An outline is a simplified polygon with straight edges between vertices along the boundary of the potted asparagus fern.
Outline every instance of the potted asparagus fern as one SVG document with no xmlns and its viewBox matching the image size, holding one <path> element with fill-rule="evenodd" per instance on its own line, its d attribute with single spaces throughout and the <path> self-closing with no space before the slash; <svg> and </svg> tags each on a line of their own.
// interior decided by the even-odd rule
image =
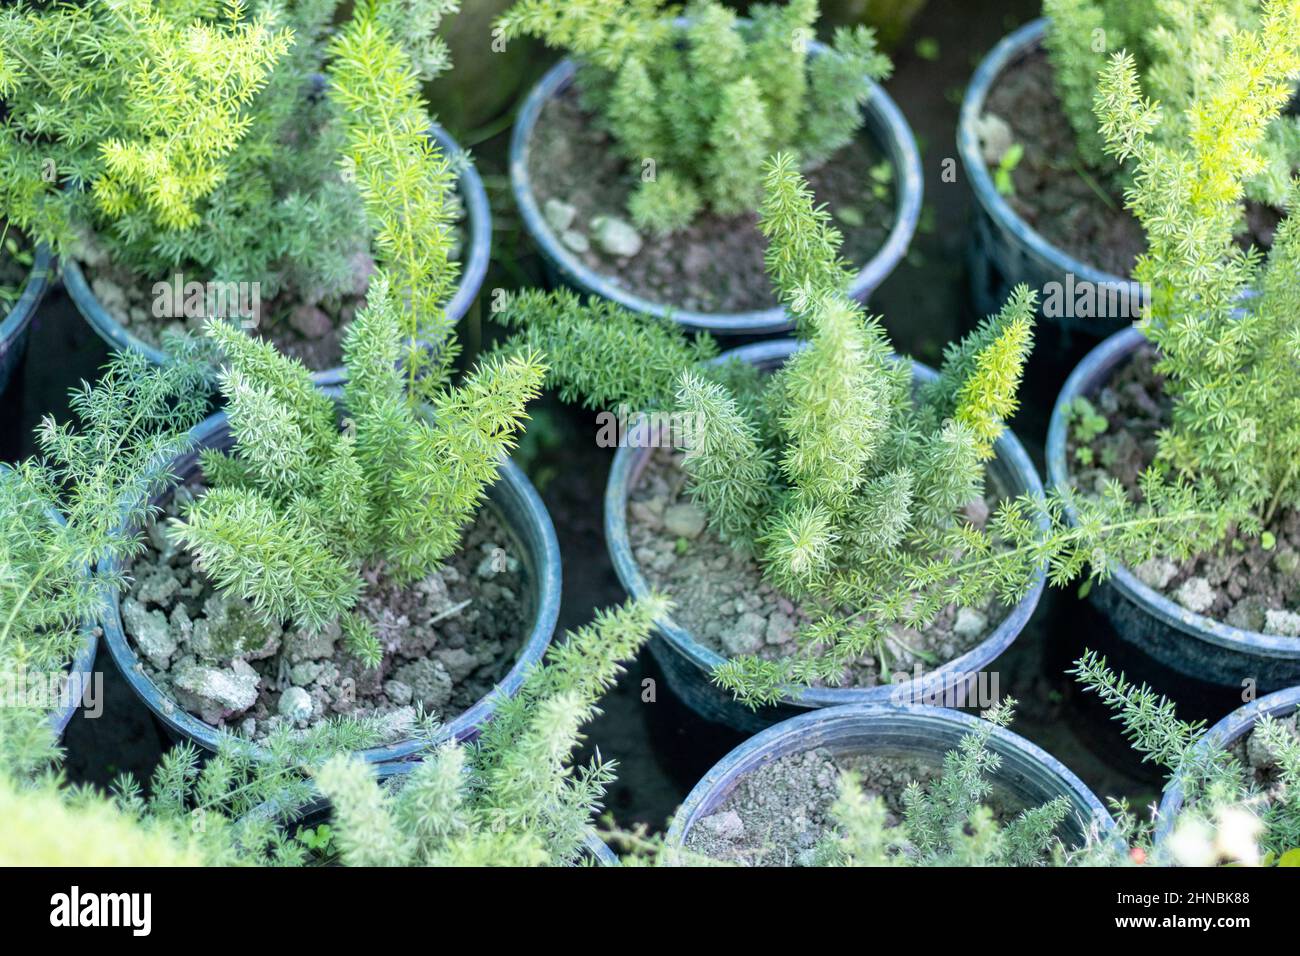
<svg viewBox="0 0 1300 956">
<path fill-rule="evenodd" d="M 7 121 L 0 135 L 7 160 L 1 186 L 9 222 L 62 255 L 65 284 L 81 312 L 113 348 L 137 350 L 161 362 L 163 331 L 198 331 L 209 317 L 222 318 L 270 340 L 304 360 L 328 384 L 338 384 L 342 332 L 360 306 L 377 265 L 396 283 L 414 264 L 411 250 L 393 246 L 390 223 L 374 205 L 374 183 L 356 175 L 357 163 L 379 171 L 371 149 L 418 139 L 421 151 L 404 142 L 406 165 L 386 167 L 382 175 L 402 193 L 426 234 L 452 234 L 456 241 L 421 243 L 425 271 L 442 275 L 435 308 L 407 315 L 408 334 L 436 348 L 473 301 L 485 271 L 490 233 L 485 195 L 471 164 L 446 133 L 431 125 L 418 85 L 449 65 L 436 29 L 457 4 L 358 3 L 342 31 L 333 26 L 340 4 L 249 5 L 232 0 L 218 4 L 10 4 L 0 17 Z M 391 134 L 379 144 L 367 136 L 374 127 Z M 335 82 L 323 84 L 320 73 L 334 69 Z"/>
<path fill-rule="evenodd" d="M 1129 281 L 1134 264 L 1146 246 L 1141 225 L 1127 209 L 1123 198 L 1135 175 L 1132 166 L 1107 151 L 1092 114 L 1101 72 L 1110 56 L 1123 50 L 1133 57 L 1142 92 L 1165 103 L 1159 124 L 1150 131 L 1159 142 L 1177 141 L 1185 130 L 1185 111 L 1204 84 L 1223 68 L 1237 30 L 1257 31 L 1270 19 L 1295 19 L 1300 14 L 1292 0 L 1269 0 L 1263 3 L 1216 0 L 1204 3 L 1134 4 L 1114 0 L 1043 0 L 1043 16 L 1003 39 L 981 63 L 965 92 L 958 132 L 958 150 L 975 198 L 972 241 L 972 285 L 977 308 L 991 311 L 1017 283 L 1026 283 L 1044 293 L 1043 315 L 1065 328 L 1101 337 L 1139 317 L 1144 288 Z M 1248 200 L 1236 230 L 1246 240 L 1267 249 L 1286 204 L 1289 179 L 1300 162 L 1300 127 L 1293 116 L 1279 116 L 1270 126 L 1260 152 L 1265 160 L 1247 182 Z"/>
<path fill-rule="evenodd" d="M 12 468 L 0 465 L 0 675 L 8 698 L 0 709 L 0 761 L 11 775 L 22 777 L 50 766 L 61 734 L 86 696 L 102 707 L 92 671 L 99 639 L 93 623 L 125 581 L 107 569 L 92 577 L 95 567 L 129 560 L 143 548 L 139 538 L 123 526 L 142 523 L 149 516 L 148 496 L 168 482 L 168 463 L 188 446 L 188 432 L 206 409 L 205 366 L 193 353 L 178 352 L 165 368 L 150 368 L 141 355 L 120 355 L 93 388 L 85 384 L 71 396 L 80 427 L 46 418 L 37 431 L 38 454 Z"/>
<path fill-rule="evenodd" d="M 380 761 L 408 755 L 424 746 L 408 734 L 422 710 L 444 715 L 452 737 L 470 738 L 494 707 L 488 693 L 499 685 L 511 694 L 548 644 L 558 611 L 559 571 L 554 532 L 537 495 L 519 471 L 502 458 L 510 451 L 545 371 L 534 355 L 485 362 L 456 385 L 442 385 L 423 406 L 429 386 L 410 387 L 398 296 L 382 273 L 373 279 L 366 306 L 349 327 L 344 346 L 349 380 L 341 395 L 318 391 L 304 365 L 224 322 L 209 322 L 208 333 L 226 358 L 219 380 L 227 409 L 194 429 L 194 452 L 172 463 L 181 485 L 153 501 L 168 519 L 146 523 L 151 547 L 133 564 L 131 590 L 102 619 L 109 650 L 135 689 L 169 727 L 211 748 L 221 727 L 236 728 L 255 741 L 283 726 L 312 726 L 334 714 L 385 715 L 391 724 L 386 747 L 367 750 L 367 758 Z"/>
<path fill-rule="evenodd" d="M 1300 734 L 1296 726 L 1296 710 L 1300 702 L 1300 687 L 1278 691 L 1244 705 L 1207 729 L 1203 723 L 1179 720 L 1173 702 L 1115 672 L 1105 659 L 1090 651 L 1076 661 L 1072 672 L 1085 691 L 1096 694 L 1113 712 L 1136 751 L 1166 769 L 1169 782 L 1152 821 L 1142 821 L 1121 801 L 1117 805 L 1118 846 L 1128 846 L 1128 861 L 1103 853 L 1092 860 L 1104 866 L 1129 861 L 1157 865 L 1300 866 L 1300 803 L 1295 794 L 1300 775 Z"/>
<path fill-rule="evenodd" d="M 663 860 L 680 864 L 714 861 L 753 866 L 1027 866 L 1064 861 L 1109 840 L 1113 822 L 1101 803 L 1067 768 L 1029 742 L 1006 730 L 1016 702 L 1009 698 L 984 713 L 984 721 L 946 708 L 851 705 L 804 714 L 769 728 L 732 751 L 695 787 L 674 817 L 664 845 Z"/>
<path fill-rule="evenodd" d="M 0 803 L 5 807 L 1 860 L 15 865 L 101 864 L 170 865 L 539 866 L 614 861 L 592 828 L 615 765 L 598 757 L 581 766 L 571 758 L 599 697 L 611 686 L 648 635 L 663 599 L 654 598 L 597 614 L 594 622 L 567 635 L 529 675 L 516 697 L 505 702 L 478 744 L 437 741 L 437 727 L 424 728 L 432 748 L 424 760 L 373 767 L 348 752 L 376 736 L 374 720 L 338 718 L 306 731 L 282 727 L 256 752 L 234 735 L 221 736 L 216 754 L 206 761 L 192 743 L 179 743 L 164 755 L 147 788 L 128 775 L 118 779 L 109 795 L 60 787 L 55 777 L 24 786 L 6 769 L 0 772 Z M 74 857 L 68 854 L 68 831 L 84 835 Z"/>
<path fill-rule="evenodd" d="M 520 0 L 497 21 L 502 40 L 534 37 L 570 53 L 539 82 L 520 110 L 511 145 L 511 183 L 528 232 L 560 281 L 638 312 L 721 333 L 763 333 L 789 329 L 792 318 L 768 293 L 762 281 L 763 242 L 754 222 L 762 194 L 763 164 L 774 151 L 795 155 L 841 227 L 853 269 L 844 286 L 861 301 L 885 278 L 905 253 L 920 212 L 921 174 L 914 138 L 894 103 L 877 84 L 891 69 L 867 27 L 841 28 L 829 49 L 812 40 L 819 9 L 816 0 L 754 5 L 745 21 L 715 0 L 691 0 L 678 21 L 661 0 L 609 0 L 577 6 L 553 0 Z"/>
</svg>

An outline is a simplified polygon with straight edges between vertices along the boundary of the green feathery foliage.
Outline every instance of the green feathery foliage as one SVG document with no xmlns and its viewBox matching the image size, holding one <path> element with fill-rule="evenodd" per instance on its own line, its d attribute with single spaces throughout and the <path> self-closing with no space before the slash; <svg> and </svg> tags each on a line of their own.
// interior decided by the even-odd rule
<svg viewBox="0 0 1300 956">
<path fill-rule="evenodd" d="M 306 847 L 284 823 L 291 812 L 319 797 L 309 773 L 333 755 L 375 745 L 384 739 L 379 720 L 339 719 L 302 731 L 280 727 L 254 750 L 246 741 L 223 731 L 214 755 L 206 758 L 191 742 L 166 751 L 146 787 L 126 773 L 115 779 L 108 796 L 90 787 L 67 787 L 56 774 L 18 784 L 0 772 L 0 802 L 5 804 L 3 858 L 10 865 L 83 865 L 89 852 L 97 865 L 224 866 L 270 865 L 299 866 L 311 862 Z M 67 833 L 83 833 L 83 825 L 96 845 L 78 846 L 76 858 L 67 856 Z M 439 727 L 421 716 L 412 735 L 429 740 Z"/>
<path fill-rule="evenodd" d="M 853 774 L 843 775 L 838 798 L 831 811 L 836 831 L 817 847 L 817 865 L 842 866 L 936 865 L 945 866 L 1026 866 L 1047 863 L 1061 848 L 1057 830 L 1070 812 L 1070 803 L 1064 795 L 1040 806 L 1025 809 L 1004 826 L 999 825 L 985 802 L 993 793 L 993 783 L 1002 758 L 988 747 L 995 727 L 1005 727 L 1011 721 L 1015 700 L 1008 698 L 986 713 L 980 727 L 962 737 L 958 749 L 945 753 L 941 775 L 926 788 L 913 781 L 904 792 L 904 817 L 900 827 L 886 828 L 887 809 L 881 796 L 868 797 Z"/>
<path fill-rule="evenodd" d="M 118 355 L 95 386 L 85 385 L 71 393 L 71 408 L 81 425 L 44 419 L 37 432 L 38 455 L 11 468 L 0 467 L 0 681 L 10 692 L 50 687 L 50 678 L 64 671 L 107 598 L 123 586 L 122 573 L 108 573 L 103 562 L 130 560 L 142 547 L 135 532 L 154 511 L 147 501 L 169 480 L 168 464 L 188 447 L 188 432 L 202 417 L 207 401 L 203 365 L 188 351 L 179 351 L 175 363 L 159 370 L 135 353 Z M 48 723 L 48 708 L 29 696 L 0 705 L 0 768 L 20 776 L 46 763 L 53 756 L 55 742 Z M 89 571 L 98 564 L 101 572 L 91 578 Z"/>
<path fill-rule="evenodd" d="M 412 401 L 430 400 L 445 380 L 456 353 L 443 304 L 453 293 L 458 269 L 452 261 L 455 177 L 448 162 L 429 135 L 428 107 L 418 91 L 421 77 L 392 29 L 395 8 L 429 6 L 425 4 L 389 4 L 380 0 L 363 2 L 330 46 L 330 95 L 336 104 L 347 139 L 344 167 L 353 174 L 371 224 L 376 255 L 401 306 L 408 346 L 403 357 Z"/>
<path fill-rule="evenodd" d="M 776 155 L 765 171 L 764 197 L 760 206 L 760 228 L 768 243 L 765 255 L 766 270 L 780 299 L 801 319 L 813 298 L 821 293 L 832 292 L 845 288 L 850 277 L 847 264 L 838 253 L 843 237 L 832 223 L 830 214 L 824 205 L 814 206 L 811 190 L 798 174 L 793 154 L 783 152 Z"/>
<path fill-rule="evenodd" d="M 210 450 L 202 458 L 209 491 L 191 503 L 171 528 L 176 541 L 192 550 L 216 585 L 240 596 L 269 621 L 292 620 L 317 631 L 339 620 L 350 647 L 371 666 L 379 664 L 380 649 L 372 630 L 351 612 L 363 587 L 362 568 L 385 566 L 402 581 L 427 574 L 453 552 L 526 417 L 523 406 L 537 394 L 545 369 L 534 356 L 487 360 L 458 386 L 443 388 L 434 398 L 427 414 L 409 405 L 397 361 L 403 342 L 398 306 L 382 272 L 373 281 L 367 304 L 347 332 L 344 355 L 350 378 L 342 399 L 343 431 L 339 430 L 334 401 L 315 390 L 304 366 L 225 323 L 209 323 L 208 332 L 230 361 L 220 380 L 235 444 L 228 459 Z"/>
<path fill-rule="evenodd" d="M 721 383 L 704 380 L 688 370 L 682 374 L 676 398 L 677 405 L 696 426 L 685 455 L 686 467 L 693 473 L 690 494 L 712 518 L 713 526 L 722 539 L 745 547 L 754 540 L 770 506 L 770 497 L 775 478 L 775 467 L 756 427 L 740 410 L 735 400 Z"/>
<path fill-rule="evenodd" d="M 333 804 L 336 836 L 344 864 L 364 866 L 449 865 L 570 865 L 580 861 L 606 786 L 613 780 L 613 766 L 597 758 L 585 767 L 574 767 L 570 757 L 581 740 L 580 727 L 594 716 L 598 699 L 611 687 L 669 607 L 661 597 L 652 596 L 597 615 L 596 620 L 551 647 L 543 665 L 533 670 L 516 697 L 499 700 L 497 712 L 475 745 L 446 744 L 429 755 L 398 787 L 381 788 L 371 768 L 356 758 L 335 757 L 316 773 L 316 783 Z"/>
<path fill-rule="evenodd" d="M 0 198 L 12 223 L 61 251 L 107 261 L 146 280 L 169 280 L 177 272 L 202 281 L 259 283 L 263 302 L 285 293 L 333 309 L 358 292 L 359 264 L 371 246 L 382 256 L 396 216 L 373 195 L 362 195 L 369 173 L 350 176 L 338 163 L 345 154 L 377 167 L 380 156 L 391 164 L 383 174 L 406 184 L 447 178 L 446 162 L 425 144 L 416 149 L 406 128 L 378 127 L 363 142 L 349 126 L 352 115 L 347 100 L 315 91 L 334 54 L 364 54 L 347 64 L 349 80 L 383 79 L 382 97 L 368 99 L 379 117 L 396 120 L 417 100 L 407 88 L 446 65 L 446 47 L 435 34 L 442 18 L 458 9 L 458 0 L 381 0 L 361 5 L 348 32 L 400 36 L 405 54 L 385 55 L 378 43 L 331 46 L 341 0 L 194 0 L 37 3 L 27 0 L 0 11 L 0 91 L 8 110 L 0 135 Z M 444 215 L 417 224 L 421 239 L 445 228 Z M 421 250 L 431 263 L 452 245 L 449 241 Z M 439 282 L 454 282 L 454 268 L 438 273 Z M 402 121 L 422 132 L 428 120 Z M 394 284 L 404 276 L 392 262 Z M 423 289 L 438 296 L 436 282 Z"/>
<path fill-rule="evenodd" d="M 204 762 L 192 744 L 180 745 L 165 754 L 146 790 L 130 776 L 118 778 L 108 799 L 89 789 L 57 787 L 57 777 L 19 784 L 0 771 L 0 804 L 5 807 L 1 856 L 8 864 L 45 865 L 71 862 L 62 847 L 64 830 L 51 831 L 49 819 L 66 827 L 80 824 L 109 842 L 91 850 L 101 862 L 159 865 L 256 865 L 299 866 L 317 862 L 292 826 L 297 811 L 324 796 L 331 802 L 333 840 L 345 865 L 570 865 L 580 862 L 606 787 L 612 781 L 614 764 L 597 759 L 576 767 L 571 756 L 582 740 L 580 728 L 596 714 L 598 699 L 612 687 L 669 607 L 663 598 L 653 595 L 605 613 L 552 646 L 515 696 L 498 701 L 498 711 L 475 744 L 446 743 L 429 752 L 411 773 L 382 786 L 355 752 L 382 740 L 379 721 L 336 720 L 301 732 L 282 726 L 255 750 L 229 733 L 220 739 L 216 755 Z M 432 742 L 441 728 L 421 714 L 413 736 Z"/>
<path fill-rule="evenodd" d="M 805 638 L 814 653 L 781 661 L 748 659 L 727 662 L 715 677 L 751 704 L 777 698 L 791 682 L 840 680 L 849 660 L 885 652 L 885 618 L 899 619 L 913 602 L 906 593 L 881 600 L 972 532 L 956 518 L 961 508 L 982 494 L 984 454 L 1001 429 L 998 415 L 1011 406 L 1035 300 L 1027 290 L 1016 293 L 1003 313 L 950 356 L 940 385 L 915 398 L 910 365 L 893 359 L 881 326 L 837 288 L 838 236 L 818 209 L 789 156 L 776 156 L 763 171 L 769 188 L 761 226 L 770 239 L 767 261 L 778 289 L 794 307 L 808 341 L 781 369 L 763 378 L 754 370 L 708 364 L 663 323 L 646 321 L 599 303 L 583 305 L 571 293 L 525 294 L 507 301 L 501 316 L 520 331 L 513 349 L 547 348 L 566 398 L 582 396 L 593 405 L 624 401 L 636 410 L 673 407 L 696 425 L 684 463 L 691 490 L 720 536 L 754 555 L 775 587 L 828 615 Z M 834 615 L 856 607 L 848 626 Z M 1027 581 L 1032 579 L 1033 566 L 1021 565 Z M 970 424 L 956 419 L 959 407 Z"/>
<path fill-rule="evenodd" d="M 563 402 L 583 401 L 589 408 L 609 408 L 622 404 L 639 411 L 670 405 L 681 371 L 707 362 L 718 354 L 715 342 L 707 335 L 691 338 L 674 322 L 649 322 L 607 300 L 593 297 L 584 302 L 570 290 L 561 289 L 548 293 L 530 289 L 506 295 L 493 317 L 516 332 L 506 347 L 511 354 L 539 353 L 545 355 L 549 366 L 548 385 L 557 389 Z"/>
<path fill-rule="evenodd" d="M 1206 88 L 1215 85 L 1239 54 L 1237 34 L 1261 32 L 1271 17 L 1296 20 L 1300 13 L 1293 0 L 1165 0 L 1159 3 L 1134 4 L 1123 0 L 1043 0 L 1043 10 L 1049 21 L 1045 42 L 1062 106 L 1074 129 L 1080 156 L 1089 167 L 1118 174 L 1124 173 L 1110 161 L 1104 133 L 1099 131 L 1093 113 L 1094 100 L 1107 94 L 1102 76 L 1111 58 L 1123 50 L 1132 61 L 1134 86 L 1165 106 L 1149 133 L 1161 144 L 1182 142 L 1188 136 L 1190 109 Z M 1289 180 L 1300 163 L 1300 136 L 1294 119 L 1275 118 L 1258 155 L 1263 161 L 1252 173 L 1247 189 L 1250 199 L 1284 208 Z M 1256 60 L 1261 68 L 1271 69 L 1277 64 Z"/>
<path fill-rule="evenodd" d="M 1246 828 L 1256 840 L 1264 862 L 1276 861 L 1281 855 L 1300 847 L 1300 802 L 1295 785 L 1300 781 L 1300 736 L 1271 716 L 1260 718 L 1253 730 L 1275 762 L 1278 784 L 1265 792 L 1238 759 L 1220 746 L 1207 741 L 1204 722 L 1187 723 L 1177 718 L 1174 704 L 1145 685 L 1137 686 L 1110 668 L 1105 659 L 1088 650 L 1070 672 L 1087 692 L 1094 693 L 1113 711 L 1134 749 L 1169 772 L 1169 780 L 1183 787 L 1184 801 L 1178 818 L 1170 823 L 1175 836 L 1159 846 L 1152 846 L 1149 830 L 1136 830 L 1131 818 L 1122 821 L 1121 830 L 1129 835 L 1128 844 L 1142 847 L 1149 862 L 1160 864 L 1178 863 L 1179 831 L 1194 839 L 1200 834 L 1213 834 L 1227 813 L 1245 815 L 1251 823 Z M 1087 863 L 1114 863 L 1106 859 L 1104 846 L 1084 855 Z M 1229 859 L 1224 862 L 1260 862 L 1247 859 Z M 1252 853 L 1255 847 L 1234 848 Z"/>
<path fill-rule="evenodd" d="M 718 0 L 689 0 L 683 12 L 689 24 L 679 29 L 672 23 L 677 9 L 659 0 L 596 0 L 579 4 L 562 0 L 520 0 L 498 20 L 497 28 L 507 40 L 528 35 L 571 53 L 580 63 L 579 78 L 586 103 L 596 108 L 624 155 L 639 168 L 652 159 L 656 178 L 640 185 L 629 206 L 638 225 L 662 234 L 681 229 L 704 205 L 725 216 L 754 210 L 763 193 L 764 162 L 776 151 L 791 153 L 807 168 L 825 161 L 854 137 L 862 122 L 861 107 L 870 89 L 868 81 L 884 79 L 892 68 L 887 58 L 876 50 L 874 32 L 864 27 L 838 30 L 829 52 L 810 58 L 808 48 L 819 13 L 818 0 L 792 0 L 785 4 L 757 4 L 750 9 L 751 22 L 743 23 Z"/>
<path fill-rule="evenodd" d="M 1278 230 L 1269 264 L 1262 267 L 1257 252 L 1244 252 L 1233 239 L 1246 180 L 1262 168 L 1261 142 L 1287 102 L 1300 71 L 1300 3 L 1267 2 L 1259 29 L 1236 32 L 1216 75 L 1185 111 L 1186 137 L 1167 143 L 1153 134 L 1167 108 L 1142 97 L 1131 57 L 1115 56 L 1101 78 L 1096 108 L 1108 151 L 1121 160 L 1133 160 L 1136 172 L 1127 203 L 1146 229 L 1149 247 L 1136 266 L 1135 277 L 1152 290 L 1142 329 L 1159 351 L 1165 391 L 1173 400 L 1172 424 L 1160 437 L 1159 464 L 1174 476 L 1206 483 L 1226 499 L 1240 499 L 1267 522 L 1280 508 L 1300 505 L 1300 381 L 1294 373 L 1300 351 L 1300 230 L 1289 217 Z"/>
<path fill-rule="evenodd" d="M 192 228 L 200 217 L 195 205 L 228 175 L 227 162 L 249 129 L 248 105 L 267 84 L 270 72 L 287 53 L 292 37 L 267 10 L 249 18 L 243 1 L 161 4 L 132 0 L 105 4 L 9 4 L 0 16 L 0 93 L 6 101 L 7 115 L 0 142 L 4 173 L 1 183 L 8 218 L 30 234 L 49 239 L 69 239 L 74 209 L 116 220 L 135 217 L 157 229 Z M 88 197 L 58 191 L 62 181 L 92 187 Z"/>
</svg>

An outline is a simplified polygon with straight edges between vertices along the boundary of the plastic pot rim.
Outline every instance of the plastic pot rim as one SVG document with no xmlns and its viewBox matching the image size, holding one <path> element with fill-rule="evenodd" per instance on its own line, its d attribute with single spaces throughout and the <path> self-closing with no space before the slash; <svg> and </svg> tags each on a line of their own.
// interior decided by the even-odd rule
<svg viewBox="0 0 1300 956">
<path fill-rule="evenodd" d="M 1033 252 L 1062 275 L 1073 274 L 1077 280 L 1091 283 L 1099 287 L 1130 286 L 1130 280 L 1085 263 L 1050 242 L 1020 217 L 996 188 L 983 157 L 976 128 L 989 93 L 1005 69 L 1019 57 L 1041 43 L 1047 28 L 1048 18 L 1040 18 L 1024 25 L 1005 37 L 984 57 L 967 86 L 960 110 L 957 131 L 957 145 L 976 203 L 986 211 L 1000 229 L 1015 236 Z"/>
<path fill-rule="evenodd" d="M 75 653 L 65 669 L 69 676 L 75 674 L 81 679 L 93 679 L 95 662 L 98 649 L 98 638 L 94 623 L 89 621 L 83 623 L 79 629 L 82 637 Z M 82 703 L 80 698 L 67 700 L 51 710 L 49 716 L 50 723 L 57 737 L 61 738 L 68 725 Z M 52 520 L 60 524 L 66 524 L 64 517 L 56 511 L 51 511 Z M 0 462 L 0 481 L 4 474 L 13 470 L 6 462 Z M 87 569 L 85 573 L 88 580 L 92 573 Z"/>
<path fill-rule="evenodd" d="M 1300 707 L 1300 686 L 1274 692 L 1236 709 L 1214 724 L 1193 747 L 1192 754 L 1204 755 L 1214 747 L 1226 749 L 1251 730 L 1261 716 L 1267 715 L 1285 716 Z M 1176 775 L 1167 786 L 1158 806 L 1155 840 L 1159 844 L 1169 836 L 1176 816 L 1182 809 L 1185 798 L 1184 788 Z"/>
<path fill-rule="evenodd" d="M 37 244 L 33 250 L 33 263 L 24 280 L 22 290 L 13 306 L 0 322 L 0 358 L 8 353 L 14 342 L 21 337 L 35 318 L 38 305 L 51 284 L 57 270 L 57 259 L 46 244 Z"/>
</svg>

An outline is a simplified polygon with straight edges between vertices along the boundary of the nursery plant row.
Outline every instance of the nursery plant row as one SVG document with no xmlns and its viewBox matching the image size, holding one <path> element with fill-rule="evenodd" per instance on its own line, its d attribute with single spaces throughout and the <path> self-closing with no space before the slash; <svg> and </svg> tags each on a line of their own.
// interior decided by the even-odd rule
<svg viewBox="0 0 1300 956">
<path fill-rule="evenodd" d="M 0 467 L 0 857 L 16 864 L 269 865 L 1300 866 L 1300 229 L 1289 220 L 1300 164 L 1300 0 L 1209 0 L 1152 4 L 1054 0 L 982 58 L 964 91 L 953 159 L 925 153 L 945 185 L 971 191 L 970 296 L 983 321 L 946 346 L 937 368 L 897 353 L 869 299 L 907 254 L 922 217 L 923 156 L 903 111 L 884 90 L 892 62 L 866 24 L 820 31 L 818 0 L 729 7 L 716 0 L 513 0 L 488 17 L 453 0 L 20 3 L 0 9 L 0 186 L 5 224 L 0 389 L 6 388 L 55 283 L 115 353 L 99 379 L 72 392 L 70 421 L 42 420 L 31 458 Z M 1134 751 L 1167 775 L 1158 807 L 1102 799 L 1062 762 L 1015 732 L 1015 703 L 988 680 L 1050 587 L 1084 595 L 1131 658 L 1243 702 L 1209 727 L 1092 649 L 1073 662 L 1070 679 L 1113 711 Z M 671 695 L 701 719 L 748 736 L 701 779 L 663 829 L 621 826 L 601 806 L 618 767 L 574 757 L 604 697 L 644 648 Z M 606 549 L 628 599 L 560 636 L 561 547 L 542 498 L 512 458 L 543 390 L 594 412 L 612 459 L 601 508 Z M 509 192 L 491 205 L 473 155 L 435 121 L 424 89 L 444 72 L 523 46 L 560 57 L 518 102 L 509 139 Z M 108 793 L 66 780 L 61 737 L 106 666 L 114 666 L 174 742 L 150 780 L 122 776 Z M 1096 343 L 1058 388 L 1041 475 L 1008 423 L 1043 334 Z M 547 267 L 547 287 L 485 288 L 501 219 L 516 221 Z M 478 304 L 500 334 L 462 352 L 461 322 Z M 460 16 L 480 25 L 454 62 L 444 35 Z"/>
</svg>

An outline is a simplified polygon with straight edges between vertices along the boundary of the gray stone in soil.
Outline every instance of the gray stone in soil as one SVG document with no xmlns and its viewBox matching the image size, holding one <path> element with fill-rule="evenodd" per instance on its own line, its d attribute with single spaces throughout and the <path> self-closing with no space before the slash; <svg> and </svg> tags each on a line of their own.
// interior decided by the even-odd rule
<svg viewBox="0 0 1300 956">
<path fill-rule="evenodd" d="M 1264 599 L 1258 596 L 1248 595 L 1240 600 L 1230 608 L 1225 618 L 1226 623 L 1234 627 L 1253 632 L 1259 632 L 1265 630 L 1267 605 Z"/>
<path fill-rule="evenodd" d="M 988 618 L 984 613 L 971 608 L 961 607 L 958 611 L 953 629 L 956 634 L 966 637 L 975 637 L 983 633 L 988 625 Z"/>
<path fill-rule="evenodd" d="M 1300 637 L 1300 614 L 1292 611 L 1271 609 L 1266 612 L 1265 619 L 1265 633 L 1290 637 Z"/>
<path fill-rule="evenodd" d="M 322 338 L 333 331 L 333 323 L 328 315 L 316 305 L 300 304 L 291 311 L 288 320 L 290 326 L 296 330 L 307 339 L 317 339 Z"/>
<path fill-rule="evenodd" d="M 470 675 L 478 665 L 477 657 L 462 648 L 450 648 L 434 652 L 434 658 L 444 666 L 452 681 L 458 683 Z"/>
<path fill-rule="evenodd" d="M 176 575 L 166 570 L 157 569 L 148 573 L 139 579 L 134 590 L 135 597 L 143 603 L 163 607 L 168 603 L 170 598 L 180 589 L 182 583 Z"/>
<path fill-rule="evenodd" d="M 305 721 L 311 717 L 313 709 L 312 699 L 305 689 L 295 686 L 291 686 L 282 693 L 277 708 L 279 714 L 294 722 Z"/>
<path fill-rule="evenodd" d="M 739 619 L 736 626 L 722 635 L 722 643 L 728 654 L 732 657 L 756 653 L 763 644 L 769 622 L 762 615 L 748 610 Z"/>
<path fill-rule="evenodd" d="M 260 677 L 250 665 L 242 660 L 234 660 L 228 669 L 191 664 L 174 673 L 174 681 L 181 703 L 189 709 L 197 710 L 204 721 L 214 724 L 231 716 L 239 714 L 253 706 L 257 699 Z"/>
<path fill-rule="evenodd" d="M 592 239 L 602 251 L 610 255 L 622 258 L 629 258 L 639 254 L 643 245 L 643 240 L 639 233 L 628 223 L 619 218 L 607 216 L 598 216 L 591 219 L 590 226 Z"/>
<path fill-rule="evenodd" d="M 165 668 L 178 646 L 167 618 L 162 611 L 146 609 L 141 603 L 127 596 L 123 601 L 121 607 L 124 626 L 129 633 L 133 635 L 140 650 L 153 665 L 161 669 Z"/>
<path fill-rule="evenodd" d="M 576 207 L 557 198 L 547 198 L 543 208 L 543 214 L 549 226 L 557 233 L 561 234 L 570 229 L 577 215 Z"/>
<path fill-rule="evenodd" d="M 590 247 L 590 243 L 588 239 L 582 232 L 572 229 L 564 231 L 561 235 L 561 239 L 562 243 L 576 253 L 583 254 L 589 251 Z"/>
<path fill-rule="evenodd" d="M 666 509 L 663 514 L 663 525 L 668 532 L 676 536 L 694 540 L 703 532 L 706 524 L 707 517 L 703 510 L 690 503 L 674 505 Z"/>
<path fill-rule="evenodd" d="M 444 664 L 440 661 L 423 657 L 400 668 L 394 674 L 395 679 L 406 685 L 411 689 L 413 701 L 422 705 L 426 713 L 442 713 L 451 697 L 453 686 L 453 681 Z"/>
<path fill-rule="evenodd" d="M 339 625 L 335 621 L 319 632 L 301 631 L 294 632 L 286 636 L 289 659 L 291 663 L 296 663 L 329 659 L 333 657 L 336 643 L 340 635 Z"/>
<path fill-rule="evenodd" d="M 1163 590 L 1178 572 L 1178 568 L 1173 562 L 1160 558 L 1153 558 L 1135 567 L 1135 574 L 1141 582 L 1156 590 Z"/>
<path fill-rule="evenodd" d="M 1008 149 L 1013 145 L 1014 136 L 1010 125 L 998 115 L 986 112 L 976 120 L 975 129 L 976 135 L 979 141 L 982 155 L 986 164 L 997 166 Z"/>
<path fill-rule="evenodd" d="M 1180 586 L 1175 593 L 1175 600 L 1185 608 L 1195 613 L 1204 613 L 1212 607 L 1216 598 L 1216 593 L 1204 577 L 1191 577 Z"/>
<path fill-rule="evenodd" d="M 395 678 L 384 683 L 384 690 L 391 703 L 399 707 L 409 705 L 413 697 L 411 687 Z"/>
<path fill-rule="evenodd" d="M 224 661 L 236 659 L 257 660 L 268 658 L 279 651 L 282 631 L 279 625 L 265 621 L 239 596 L 223 592 L 215 592 L 203 604 L 203 616 L 195 622 L 190 647 L 199 655 L 214 661 Z"/>
<path fill-rule="evenodd" d="M 707 831 L 722 839 L 732 840 L 737 839 L 744 834 L 744 825 L 740 815 L 733 810 L 726 810 L 711 815 L 700 820 L 698 825 Z"/>
</svg>

